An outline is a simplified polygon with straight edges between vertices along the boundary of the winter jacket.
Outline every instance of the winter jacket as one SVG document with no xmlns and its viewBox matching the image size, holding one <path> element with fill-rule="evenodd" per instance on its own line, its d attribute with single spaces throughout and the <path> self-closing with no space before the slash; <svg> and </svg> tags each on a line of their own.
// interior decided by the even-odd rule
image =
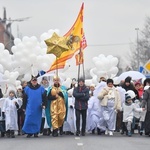
<svg viewBox="0 0 150 150">
<path fill-rule="evenodd" d="M 120 96 L 118 90 L 113 87 L 114 88 L 104 87 L 106 88 L 102 88 L 104 89 L 99 93 L 98 98 L 100 101 L 101 106 L 107 106 L 108 99 L 111 99 L 111 97 L 109 97 L 109 92 L 112 91 L 114 92 L 114 95 L 113 96 L 115 104 L 114 109 L 119 110 L 121 109 L 121 101 Z"/>
<path fill-rule="evenodd" d="M 147 104 L 147 111 L 150 111 L 150 88 L 144 92 L 143 97 L 142 103 L 142 107 L 145 107 Z"/>
<path fill-rule="evenodd" d="M 88 101 L 90 97 L 89 94 L 89 90 L 85 85 L 83 86 L 79 86 L 74 88 L 73 95 L 75 98 L 75 109 L 82 110 L 84 110 L 88 108 Z"/>
</svg>

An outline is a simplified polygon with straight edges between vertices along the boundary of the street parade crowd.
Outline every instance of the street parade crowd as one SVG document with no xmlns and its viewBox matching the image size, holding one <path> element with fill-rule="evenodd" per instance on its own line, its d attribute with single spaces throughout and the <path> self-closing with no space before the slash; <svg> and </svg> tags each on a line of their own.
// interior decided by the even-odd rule
<svg viewBox="0 0 150 150">
<path fill-rule="evenodd" d="M 41 84 L 38 84 L 37 77 L 33 77 L 29 83 L 25 82 L 22 82 L 21 86 L 17 87 L 17 91 L 12 90 L 8 91 L 9 95 L 6 95 L 0 91 L 0 102 L 4 101 L 0 107 L 0 127 L 1 137 L 15 138 L 15 136 L 24 135 L 28 138 L 33 137 L 38 137 L 39 135 L 48 136 L 52 135 L 54 137 L 60 136 L 64 134 L 67 135 L 84 136 L 89 133 L 101 135 L 104 134 L 112 136 L 117 132 L 121 134 L 125 134 L 131 138 L 137 129 L 140 136 L 144 134 L 150 137 L 150 79 L 148 78 L 142 83 L 140 81 L 132 81 L 132 77 L 126 77 L 125 80 L 118 83 L 112 80 L 101 77 L 97 86 L 93 84 L 86 86 L 84 78 L 79 78 L 77 82 L 76 79 L 72 79 L 71 85 L 69 89 L 62 85 L 58 76 L 54 76 L 52 85 L 50 85 L 46 76 L 42 78 Z"/>
</svg>

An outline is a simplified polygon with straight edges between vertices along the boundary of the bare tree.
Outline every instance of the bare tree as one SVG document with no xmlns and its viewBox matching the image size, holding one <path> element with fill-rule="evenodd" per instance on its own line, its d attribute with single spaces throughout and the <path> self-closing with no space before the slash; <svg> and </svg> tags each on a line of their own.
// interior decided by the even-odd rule
<svg viewBox="0 0 150 150">
<path fill-rule="evenodd" d="M 131 60 L 132 68 L 136 70 L 138 70 L 138 60 L 140 64 L 140 66 L 143 66 L 150 58 L 150 17 L 146 17 L 144 28 L 143 30 L 139 30 L 139 37 L 138 35 L 137 45 L 136 45 L 131 49 L 132 53 L 131 58 L 132 56 Z M 139 54 L 138 52 L 139 50 Z"/>
</svg>

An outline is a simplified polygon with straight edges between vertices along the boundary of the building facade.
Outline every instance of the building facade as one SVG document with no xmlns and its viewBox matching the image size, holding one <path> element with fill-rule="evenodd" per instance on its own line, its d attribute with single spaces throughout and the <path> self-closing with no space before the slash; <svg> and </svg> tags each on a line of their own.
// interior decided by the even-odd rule
<svg viewBox="0 0 150 150">
<path fill-rule="evenodd" d="M 14 44 L 14 38 L 11 32 L 11 22 L 10 22 L 9 21 L 8 19 L 7 21 L 6 13 L 6 9 L 4 8 L 3 18 L 1 19 L 0 17 L 0 43 L 3 43 L 6 49 L 9 50 L 10 53 L 12 54 L 11 48 Z M 8 24 L 7 22 L 8 22 L 9 22 Z"/>
</svg>

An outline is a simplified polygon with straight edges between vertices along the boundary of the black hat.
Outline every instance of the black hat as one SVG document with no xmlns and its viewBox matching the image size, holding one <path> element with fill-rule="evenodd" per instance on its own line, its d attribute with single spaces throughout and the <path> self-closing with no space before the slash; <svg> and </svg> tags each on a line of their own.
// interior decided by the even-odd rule
<svg viewBox="0 0 150 150">
<path fill-rule="evenodd" d="M 78 83 L 82 81 L 83 82 L 85 82 L 85 79 L 83 78 L 79 78 Z"/>
<path fill-rule="evenodd" d="M 128 76 L 125 80 L 125 82 L 130 83 L 132 78 Z"/>
<path fill-rule="evenodd" d="M 144 87 L 148 84 L 150 84 L 150 78 L 148 78 L 144 80 Z"/>
</svg>

